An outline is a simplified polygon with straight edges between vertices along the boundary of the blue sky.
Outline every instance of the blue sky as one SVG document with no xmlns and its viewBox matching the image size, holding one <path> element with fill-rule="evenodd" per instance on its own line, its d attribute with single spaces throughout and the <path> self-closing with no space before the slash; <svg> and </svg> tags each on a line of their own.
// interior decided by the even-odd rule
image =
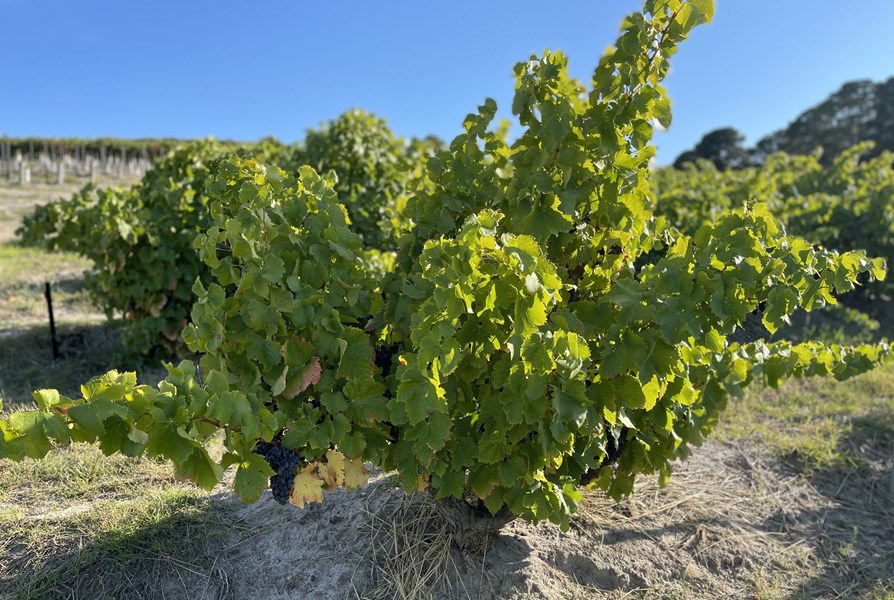
<svg viewBox="0 0 894 600">
<path fill-rule="evenodd" d="M 512 65 L 545 48 L 561 49 L 569 56 L 572 73 L 585 81 L 605 48 L 614 41 L 621 18 L 640 4 L 629 0 L 554 0 L 548 3 L 525 0 L 454 0 L 450 2 L 389 1 L 312 3 L 299 0 L 214 1 L 0 0 L 0 32 L 5 58 L 0 84 L 0 132 L 15 136 L 215 137 L 248 140 L 271 134 L 289 142 L 302 138 L 304 131 L 357 105 L 386 118 L 396 133 L 405 136 L 434 134 L 448 140 L 458 133 L 463 117 L 489 96 L 495 99 L 507 116 L 513 90 Z M 850 79 L 884 79 L 894 74 L 894 1 L 862 0 L 848 3 L 795 0 L 718 0 L 714 23 L 696 30 L 675 56 L 667 85 L 674 105 L 672 129 L 655 137 L 661 163 L 667 163 L 713 128 L 732 125 L 744 133 L 749 143 L 781 127 Z"/>
</svg>

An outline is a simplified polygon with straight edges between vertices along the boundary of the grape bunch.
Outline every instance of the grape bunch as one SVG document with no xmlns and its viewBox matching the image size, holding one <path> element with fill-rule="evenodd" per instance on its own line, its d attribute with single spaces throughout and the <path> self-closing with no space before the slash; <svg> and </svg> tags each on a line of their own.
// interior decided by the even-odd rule
<svg viewBox="0 0 894 600">
<path fill-rule="evenodd" d="M 386 346 L 379 346 L 375 348 L 374 363 L 381 372 L 383 377 L 389 376 L 393 366 L 393 357 L 401 352 L 401 344 L 394 343 Z"/>
<path fill-rule="evenodd" d="M 274 499 L 281 504 L 287 504 L 295 476 L 295 471 L 298 465 L 298 457 L 292 452 L 274 443 L 258 442 L 254 452 L 263 456 L 272 469 L 277 473 L 270 478 L 270 486 Z"/>
</svg>

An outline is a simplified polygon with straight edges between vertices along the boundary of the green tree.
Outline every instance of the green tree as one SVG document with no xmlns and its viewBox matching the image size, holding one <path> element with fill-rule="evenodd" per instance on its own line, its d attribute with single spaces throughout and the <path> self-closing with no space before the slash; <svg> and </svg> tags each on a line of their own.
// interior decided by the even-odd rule
<svg viewBox="0 0 894 600">
<path fill-rule="evenodd" d="M 678 169 L 688 163 L 693 163 L 700 159 L 710 160 L 717 169 L 723 170 L 729 168 L 741 168 L 748 165 L 748 153 L 743 145 L 744 136 L 731 126 L 714 130 L 704 135 L 693 149 L 682 153 L 675 159 L 673 166 Z"/>
<path fill-rule="evenodd" d="M 860 80 L 847 83 L 821 103 L 803 112 L 784 129 L 762 138 L 756 145 L 756 153 L 760 158 L 778 152 L 801 155 L 811 154 L 819 149 L 822 153 L 821 161 L 824 166 L 830 166 L 836 157 L 844 151 L 862 141 L 879 141 L 883 130 L 877 127 L 880 108 L 885 105 L 879 103 L 884 96 L 879 94 L 881 86 L 869 80 Z M 889 105 L 883 110 L 890 114 L 891 109 Z M 889 94 L 887 98 L 888 104 L 892 100 Z M 879 151 L 886 148 L 881 144 Z"/>
</svg>

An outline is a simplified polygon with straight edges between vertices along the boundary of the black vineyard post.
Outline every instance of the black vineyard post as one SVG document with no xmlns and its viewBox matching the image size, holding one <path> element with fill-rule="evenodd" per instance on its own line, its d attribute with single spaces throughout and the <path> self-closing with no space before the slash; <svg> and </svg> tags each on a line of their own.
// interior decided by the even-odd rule
<svg viewBox="0 0 894 600">
<path fill-rule="evenodd" d="M 49 320 L 51 338 L 53 357 L 55 359 L 60 359 L 59 344 L 56 332 L 52 303 L 51 284 L 47 281 L 45 284 L 45 296 L 47 301 Z"/>
</svg>

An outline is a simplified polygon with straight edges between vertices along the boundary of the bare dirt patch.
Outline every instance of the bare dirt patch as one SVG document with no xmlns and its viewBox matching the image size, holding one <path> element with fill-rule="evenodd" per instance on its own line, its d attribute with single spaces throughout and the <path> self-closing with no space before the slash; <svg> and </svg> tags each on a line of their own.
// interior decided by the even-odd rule
<svg viewBox="0 0 894 600">
<path fill-rule="evenodd" d="M 666 489 L 659 489 L 652 479 L 642 477 L 635 497 L 617 505 L 598 493 L 589 493 L 570 531 L 563 533 L 556 526 L 513 521 L 477 555 L 464 555 L 451 546 L 449 533 L 425 494 L 406 498 L 390 478 L 381 478 L 358 492 L 339 491 L 328 494 L 325 503 L 300 510 L 277 505 L 267 496 L 256 505 L 243 506 L 224 493 L 216 501 L 232 506 L 232 533 L 213 558 L 213 567 L 192 591 L 195 598 L 445 598 L 475 599 L 482 598 L 689 598 L 890 597 L 894 592 L 894 503 L 888 493 L 892 464 L 888 461 L 842 480 L 828 474 L 806 478 L 795 468 L 743 442 L 711 443 L 700 449 L 680 466 Z"/>
</svg>

